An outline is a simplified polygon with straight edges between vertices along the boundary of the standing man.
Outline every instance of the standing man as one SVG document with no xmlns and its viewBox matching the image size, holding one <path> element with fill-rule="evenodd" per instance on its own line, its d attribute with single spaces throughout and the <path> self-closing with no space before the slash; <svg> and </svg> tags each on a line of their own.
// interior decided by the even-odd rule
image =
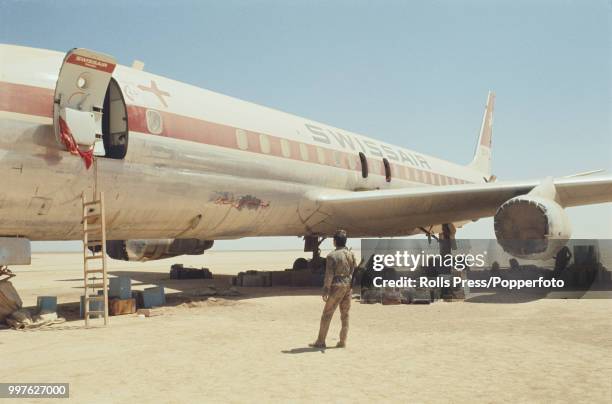
<svg viewBox="0 0 612 404">
<path fill-rule="evenodd" d="M 323 296 L 323 300 L 325 303 L 321 319 L 319 335 L 316 341 L 309 346 L 320 348 L 326 348 L 325 341 L 331 320 L 338 305 L 340 308 L 342 327 L 340 333 L 340 340 L 336 346 L 340 348 L 345 348 L 349 324 L 349 312 L 351 301 L 352 290 L 351 289 L 353 272 L 356 266 L 356 260 L 354 254 L 346 247 L 347 235 L 346 231 L 342 230 L 338 230 L 334 236 L 334 245 L 337 249 L 326 256 L 326 269 L 324 281 Z"/>
</svg>

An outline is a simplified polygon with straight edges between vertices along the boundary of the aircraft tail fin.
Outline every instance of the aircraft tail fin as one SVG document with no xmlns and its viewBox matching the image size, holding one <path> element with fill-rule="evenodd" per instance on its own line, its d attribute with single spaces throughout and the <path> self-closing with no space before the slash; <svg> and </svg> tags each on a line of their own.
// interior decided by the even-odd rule
<svg viewBox="0 0 612 404">
<path fill-rule="evenodd" d="M 473 160 L 468 166 L 476 171 L 480 171 L 488 181 L 491 177 L 492 133 L 493 115 L 495 99 L 495 94 L 493 91 L 489 91 L 485 110 L 482 122 L 479 136 Z"/>
</svg>

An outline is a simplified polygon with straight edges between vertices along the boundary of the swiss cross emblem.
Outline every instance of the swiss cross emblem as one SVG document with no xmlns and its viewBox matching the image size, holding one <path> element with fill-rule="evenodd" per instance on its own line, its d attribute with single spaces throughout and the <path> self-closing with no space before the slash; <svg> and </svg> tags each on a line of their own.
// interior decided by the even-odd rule
<svg viewBox="0 0 612 404">
<path fill-rule="evenodd" d="M 138 88 L 144 91 L 145 91 L 149 92 L 153 94 L 157 97 L 164 107 L 167 107 L 167 103 L 163 97 L 170 97 L 170 94 L 168 92 L 160 90 L 157 85 L 157 83 L 153 80 L 151 80 L 150 85 L 149 87 L 141 85 L 138 85 Z"/>
</svg>

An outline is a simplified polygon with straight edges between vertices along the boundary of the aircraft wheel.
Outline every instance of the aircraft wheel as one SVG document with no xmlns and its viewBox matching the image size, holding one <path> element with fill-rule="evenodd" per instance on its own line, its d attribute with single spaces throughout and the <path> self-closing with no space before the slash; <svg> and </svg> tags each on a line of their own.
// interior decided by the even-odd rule
<svg viewBox="0 0 612 404">
<path fill-rule="evenodd" d="M 295 260 L 292 267 L 293 270 L 303 270 L 308 268 L 308 264 L 309 264 L 308 260 L 302 257 L 300 257 Z"/>
</svg>

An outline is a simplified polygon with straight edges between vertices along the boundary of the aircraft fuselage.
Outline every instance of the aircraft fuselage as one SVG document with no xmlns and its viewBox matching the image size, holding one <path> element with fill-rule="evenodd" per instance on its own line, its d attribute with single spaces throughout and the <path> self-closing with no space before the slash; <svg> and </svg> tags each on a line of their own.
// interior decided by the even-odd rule
<svg viewBox="0 0 612 404">
<path fill-rule="evenodd" d="M 380 227 L 364 226 L 359 223 L 337 223 L 308 198 L 324 190 L 338 192 L 484 182 L 482 175 L 475 170 L 313 121 L 215 93 L 118 64 L 112 76 L 120 88 L 127 112 L 129 139 L 126 157 L 122 159 L 97 157 L 97 169 L 86 169 L 80 158 L 69 153 L 56 139 L 53 128 L 53 94 L 64 54 L 58 52 L 13 46 L 0 45 L 0 154 L 0 170 L 3 174 L 0 196 L 0 235 L 26 237 L 32 240 L 67 240 L 80 238 L 81 192 L 93 193 L 95 172 L 98 177 L 98 189 L 105 193 L 108 239 L 198 238 L 211 240 L 256 236 L 327 234 L 342 226 L 353 236 L 407 235 L 416 232 L 413 223 L 386 223 Z M 363 178 L 361 154 L 367 159 L 368 176 Z M 391 176 L 389 182 L 383 159 L 387 161 Z"/>
</svg>

